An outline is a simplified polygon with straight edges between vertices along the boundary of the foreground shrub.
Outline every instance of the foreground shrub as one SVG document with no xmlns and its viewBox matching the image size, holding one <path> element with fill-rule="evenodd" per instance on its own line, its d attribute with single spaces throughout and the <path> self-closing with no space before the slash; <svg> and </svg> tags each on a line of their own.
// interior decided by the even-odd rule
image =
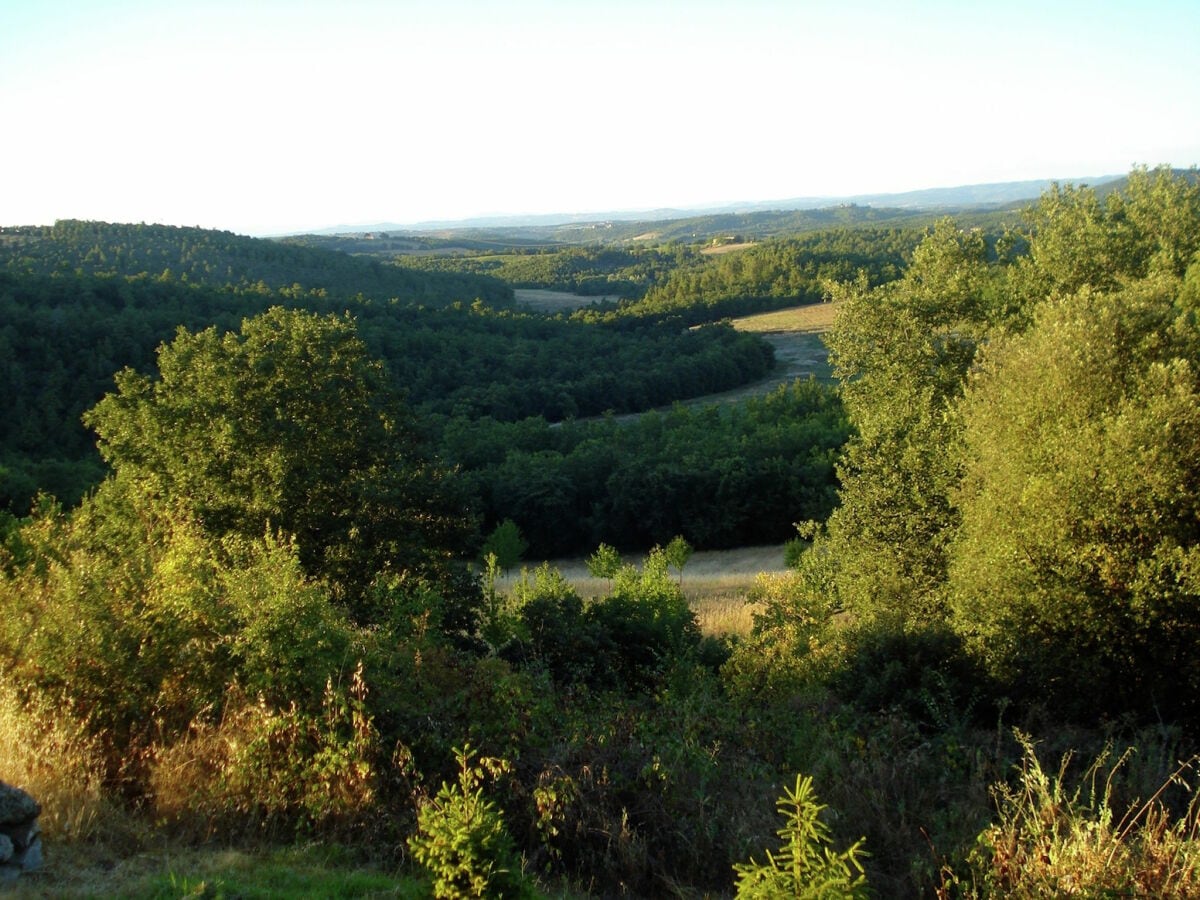
<svg viewBox="0 0 1200 900">
<path fill-rule="evenodd" d="M 520 861 L 511 838 L 505 828 L 502 814 L 496 804 L 484 797 L 482 787 L 485 776 L 496 777 L 509 771 L 509 764 L 504 760 L 484 757 L 472 766 L 472 751 L 468 745 L 456 753 L 459 772 L 457 784 L 443 783 L 437 795 L 422 806 L 418 813 L 418 831 L 408 841 L 414 859 L 428 871 L 432 881 L 434 897 L 439 898 L 490 897 L 532 897 L 532 891 L 521 870 Z"/>
<path fill-rule="evenodd" d="M 1132 750 L 1113 761 L 1103 753 L 1085 770 L 1074 789 L 1067 785 L 1071 754 L 1065 755 L 1056 775 L 1044 772 L 1029 738 L 1019 735 L 1025 752 L 1016 786 L 995 787 L 1000 819 L 982 832 L 969 858 L 970 874 L 959 887 L 962 895 L 977 897 L 1115 896 L 1200 897 L 1200 813 L 1195 792 L 1181 780 L 1184 773 L 1194 772 L 1197 756 L 1179 765 L 1157 792 L 1144 802 L 1130 804 L 1119 817 L 1113 789 L 1119 771 L 1129 762 Z M 1191 794 L 1190 800 L 1179 815 L 1172 814 L 1167 795 L 1172 793 Z"/>
<path fill-rule="evenodd" d="M 819 817 L 825 807 L 817 802 L 811 778 L 797 775 L 795 790 L 786 790 L 776 805 L 786 821 L 777 832 L 782 842 L 776 854 L 766 851 L 766 863 L 740 863 L 733 866 L 738 877 L 737 897 L 764 900 L 789 897 L 802 898 L 857 898 L 867 896 L 867 884 L 860 857 L 864 855 L 861 839 L 844 851 L 838 852 L 830 847 L 832 840 L 829 828 Z"/>
</svg>

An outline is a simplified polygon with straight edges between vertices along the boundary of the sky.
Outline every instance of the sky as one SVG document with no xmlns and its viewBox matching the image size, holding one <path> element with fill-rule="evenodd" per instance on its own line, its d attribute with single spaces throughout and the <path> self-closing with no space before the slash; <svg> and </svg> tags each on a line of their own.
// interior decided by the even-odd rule
<svg viewBox="0 0 1200 900">
<path fill-rule="evenodd" d="M 451 220 L 484 215 L 605 212 L 861 194 L 1028 179 L 1080 180 L 1166 163 L 1182 168 L 1200 163 L 1200 7 L 1198 0 L 949 2 L 824 0 L 430 0 L 0 0 L 0 225 L 50 224 L 59 217 L 198 226 L 271 235 L 330 226 Z"/>
</svg>

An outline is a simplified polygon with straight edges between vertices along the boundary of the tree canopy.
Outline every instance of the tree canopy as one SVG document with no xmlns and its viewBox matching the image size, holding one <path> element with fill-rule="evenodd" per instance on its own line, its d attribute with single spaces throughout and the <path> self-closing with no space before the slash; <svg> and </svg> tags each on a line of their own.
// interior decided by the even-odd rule
<svg viewBox="0 0 1200 900">
<path fill-rule="evenodd" d="M 854 433 L 841 464 L 841 504 L 801 563 L 810 598 L 830 596 L 863 623 L 889 622 L 903 629 L 951 627 L 1005 684 L 1061 701 L 1086 684 L 1086 709 L 1162 710 L 1174 684 L 1173 702 L 1191 709 L 1200 679 L 1193 648 L 1200 635 L 1196 574 L 1200 560 L 1200 385 L 1196 295 L 1200 277 L 1200 191 L 1195 174 L 1143 169 L 1132 172 L 1125 189 L 1102 200 L 1092 189 L 1056 186 L 1027 212 L 1025 223 L 993 254 L 982 237 L 945 221 L 924 238 L 902 280 L 872 290 L 862 282 L 841 288 L 844 304 L 829 341 Z"/>
<path fill-rule="evenodd" d="M 257 538 L 279 529 L 295 538 L 301 560 L 308 574 L 328 579 L 350 598 L 380 571 L 427 571 L 464 546 L 470 529 L 420 445 L 410 413 L 392 388 L 381 363 L 369 356 L 349 317 L 321 316 L 276 308 L 243 322 L 240 332 L 221 334 L 213 327 L 193 334 L 181 328 L 174 341 L 159 348 L 157 378 L 126 369 L 117 375 L 117 387 L 84 416 L 98 434 L 100 452 L 115 471 L 118 484 L 132 486 L 152 503 L 184 504 L 211 534 Z"/>
</svg>

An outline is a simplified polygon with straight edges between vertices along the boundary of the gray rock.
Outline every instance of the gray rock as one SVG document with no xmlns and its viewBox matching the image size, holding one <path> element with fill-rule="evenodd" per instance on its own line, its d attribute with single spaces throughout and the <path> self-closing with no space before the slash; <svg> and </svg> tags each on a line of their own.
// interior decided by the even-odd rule
<svg viewBox="0 0 1200 900">
<path fill-rule="evenodd" d="M 41 868 L 44 862 L 40 837 L 35 837 L 29 847 L 25 850 L 21 860 L 21 866 L 22 870 L 27 872 L 37 870 Z"/>
<path fill-rule="evenodd" d="M 34 798 L 24 791 L 0 781 L 0 825 L 17 824 L 29 821 L 36 818 L 41 813 L 41 807 Z"/>
<path fill-rule="evenodd" d="M 6 863 L 11 860 L 14 854 L 14 846 L 10 838 L 6 835 L 0 833 L 0 863 Z"/>
<path fill-rule="evenodd" d="M 35 819 L 18 824 L 0 826 L 0 834 L 9 838 L 18 852 L 31 845 L 41 831 L 39 822 Z"/>
</svg>

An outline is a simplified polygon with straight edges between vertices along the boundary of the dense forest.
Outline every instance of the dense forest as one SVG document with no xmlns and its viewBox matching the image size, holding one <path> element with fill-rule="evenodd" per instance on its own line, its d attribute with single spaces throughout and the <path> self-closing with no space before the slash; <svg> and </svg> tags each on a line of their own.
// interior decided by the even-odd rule
<svg viewBox="0 0 1200 900">
<path fill-rule="evenodd" d="M 64 223 L 49 230 L 10 229 L 0 257 L 0 309 L 4 416 L 0 417 L 0 502 L 22 514 L 40 488 L 72 504 L 102 475 L 92 436 L 81 426 L 80 415 L 111 388 L 113 374 L 126 366 L 143 371 L 153 366 L 155 349 L 179 328 L 234 330 L 244 318 L 276 306 L 325 313 L 353 312 L 360 335 L 414 408 L 429 414 L 510 421 L 532 416 L 555 420 L 617 412 L 634 412 L 733 387 L 762 376 L 774 364 L 770 346 L 720 325 L 689 331 L 658 323 L 631 328 L 603 327 L 510 311 L 511 290 L 501 283 L 465 275 L 414 274 L 377 262 L 361 261 L 329 251 L 281 248 L 270 242 L 174 228 Z M 123 274 L 112 270 L 89 271 L 88 258 L 129 259 L 127 269 L 150 264 L 163 267 Z M 413 294 L 387 295 L 415 280 L 426 279 Z M 294 257 L 305 264 L 286 276 L 282 261 Z M 477 295 L 490 291 L 503 302 L 497 310 Z M 372 279 L 378 284 L 370 296 L 360 292 Z M 269 277 L 287 286 L 275 288 L 262 279 Z M 475 300 L 461 298 L 461 290 L 475 292 Z"/>
<path fill-rule="evenodd" d="M 157 346 L 152 363 L 124 369 L 83 414 L 105 464 L 103 480 L 71 510 L 44 496 L 30 515 L 5 519 L 0 557 L 0 723 L 2 768 L 54 797 L 44 817 L 48 839 L 79 846 L 134 818 L 153 836 L 197 843 L 231 833 L 262 844 L 320 842 L 345 847 L 357 864 L 394 872 L 393 891 L 425 896 L 1193 897 L 1200 891 L 1200 813 L 1197 798 L 1200 674 L 1200 190 L 1195 173 L 1136 169 L 1118 192 L 1056 185 L 1003 236 L 941 220 L 908 253 L 900 237 L 878 245 L 878 266 L 854 266 L 830 289 L 840 309 L 828 342 L 839 386 L 800 383 L 735 409 L 676 409 L 627 423 L 462 418 L 406 399 L 368 314 L 273 303 L 230 327 L 186 326 Z M 757 610 L 752 629 L 729 637 L 703 632 L 682 590 L 689 542 L 660 536 L 706 518 L 715 546 L 754 529 L 759 513 L 799 522 L 805 548 L 788 575 L 761 578 L 745 599 Z M 495 557 L 472 572 L 481 521 L 469 498 L 489 492 L 488 523 L 516 508 L 555 509 L 523 520 L 536 541 L 598 540 L 588 566 L 606 586 L 587 597 L 547 565 L 498 590 Z M 635 566 L 604 540 L 603 516 L 658 543 Z M 557 322 L 637 341 L 642 326 Z M 521 319 L 480 305 L 457 311 L 490 323 Z M 757 481 L 787 495 L 768 501 Z"/>
</svg>

